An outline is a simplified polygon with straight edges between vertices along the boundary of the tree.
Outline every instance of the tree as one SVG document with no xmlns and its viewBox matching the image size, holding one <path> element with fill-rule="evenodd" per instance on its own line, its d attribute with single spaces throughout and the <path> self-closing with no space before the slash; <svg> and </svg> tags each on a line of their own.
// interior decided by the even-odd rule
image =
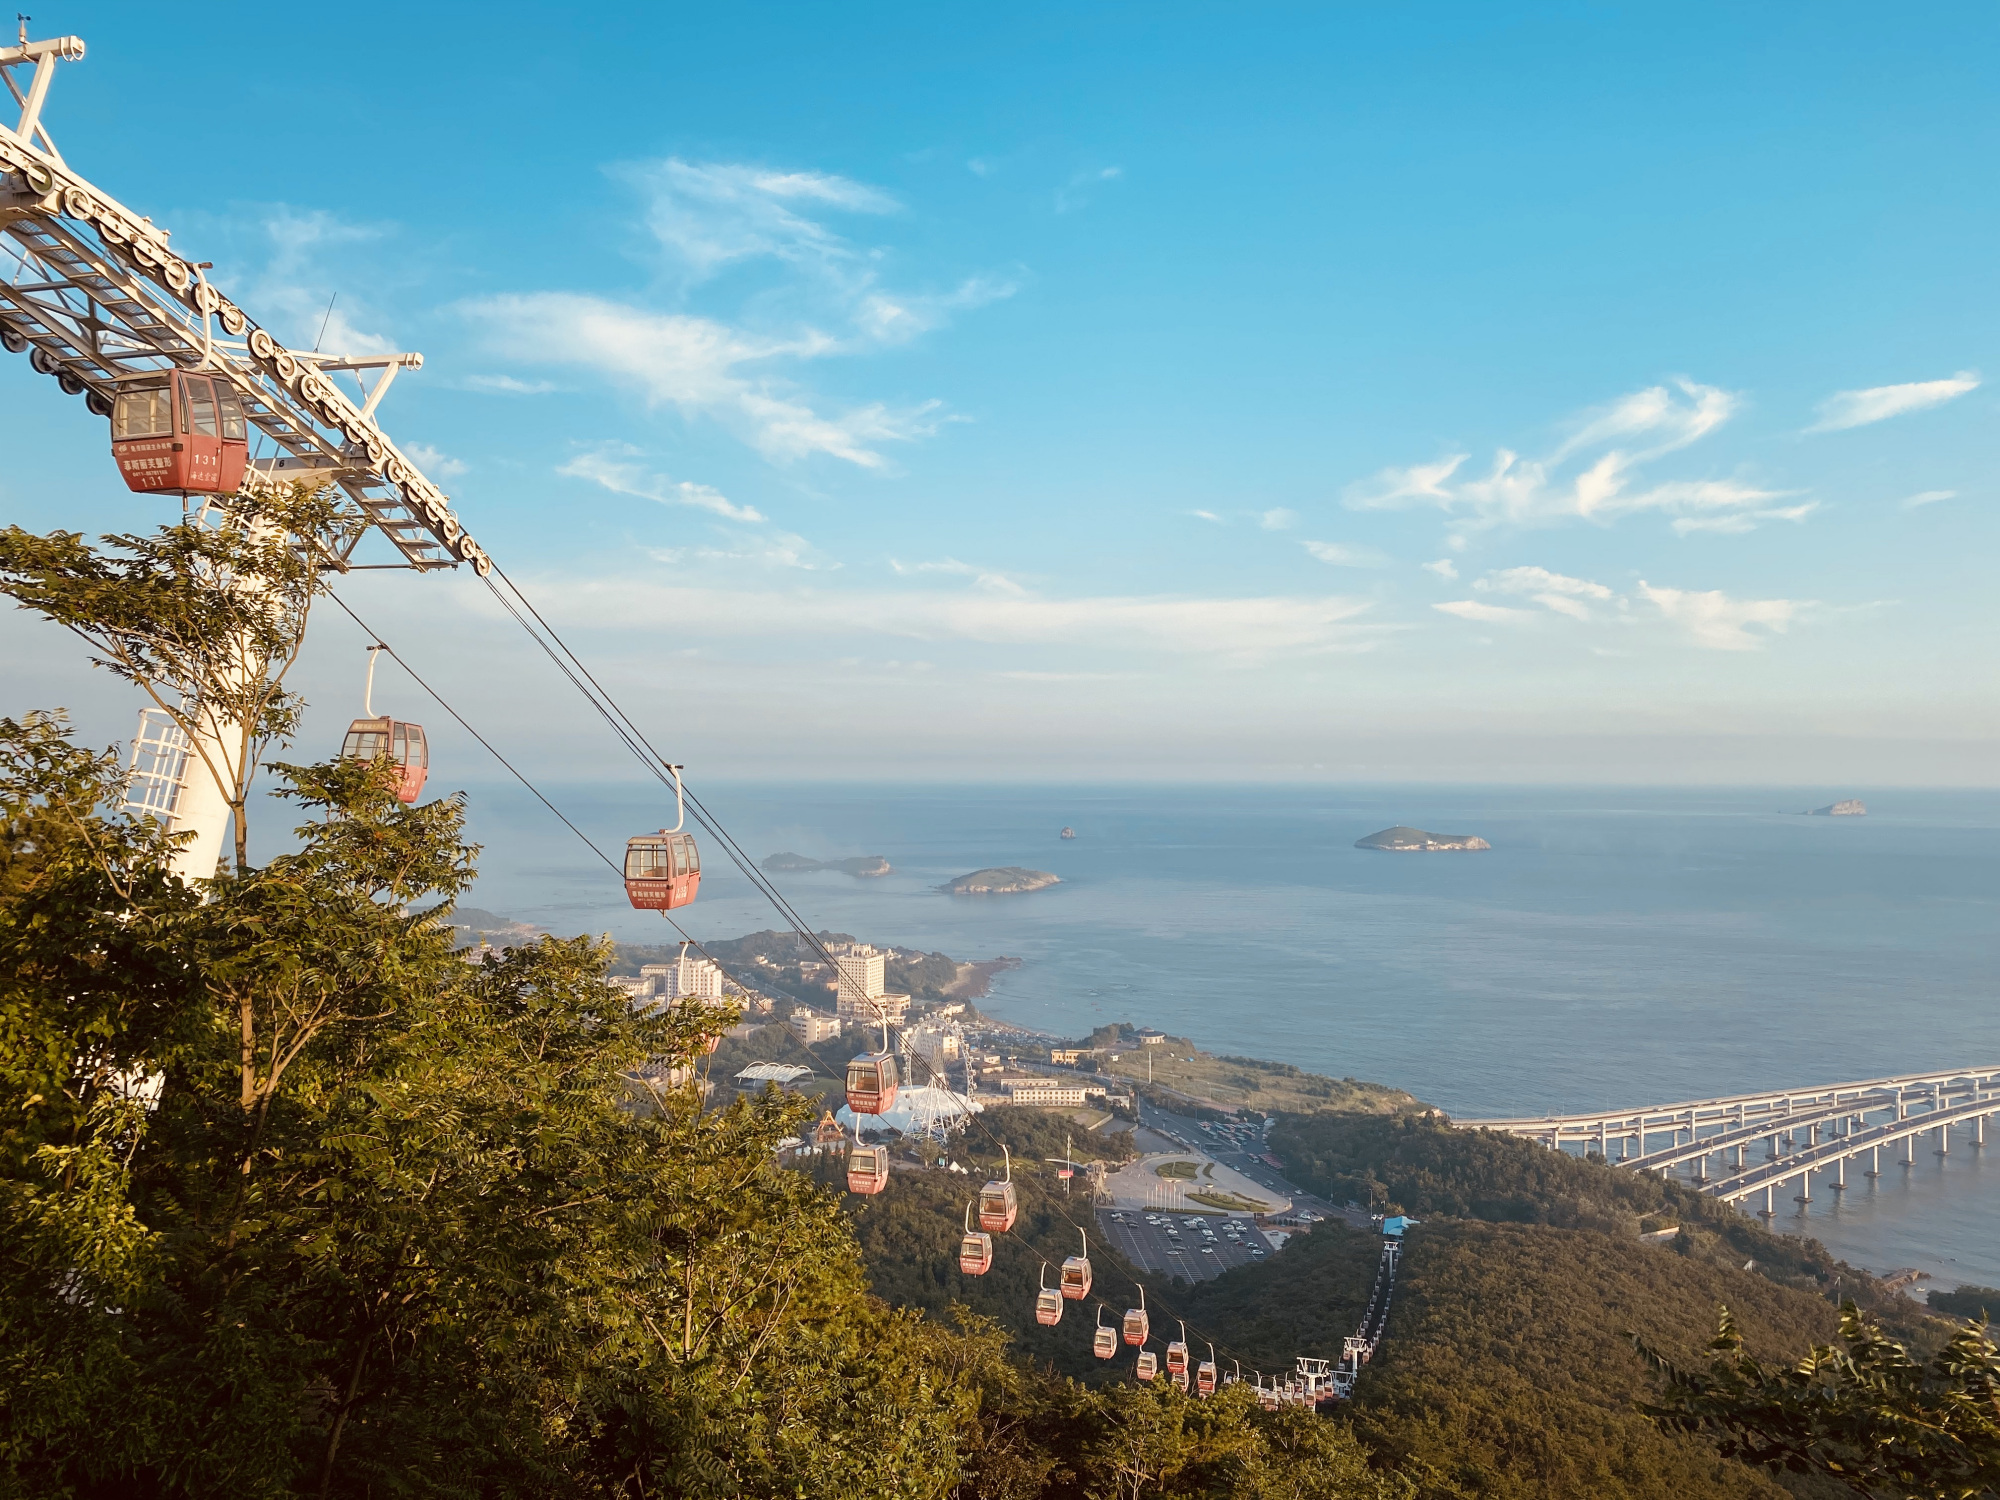
<svg viewBox="0 0 2000 1500">
<path fill-rule="evenodd" d="M 1638 1339 L 1635 1344 L 1664 1381 L 1663 1396 L 1646 1412 L 1668 1428 L 1717 1434 L 1725 1452 L 1760 1465 L 1834 1477 L 1863 1495 L 1960 1500 L 2000 1492 L 2000 1353 L 1983 1324 L 1959 1331 L 1928 1365 L 1920 1364 L 1847 1302 L 1842 1303 L 1840 1336 L 1843 1347 L 1817 1345 L 1795 1365 L 1768 1368 L 1748 1354 L 1728 1309 L 1723 1310 L 1708 1373 L 1681 1368 Z"/>
<path fill-rule="evenodd" d="M 957 1477 L 955 1437 L 974 1401 L 941 1360 L 938 1331 L 867 1299 L 855 1246 L 832 1195 L 774 1164 L 774 1143 L 804 1124 L 804 1106 L 777 1094 L 706 1111 L 684 1064 L 730 1015 L 696 1008 L 640 1015 L 603 978 L 608 949 L 587 939 L 541 941 L 471 965 L 452 951 L 447 907 L 409 915 L 424 896 L 452 896 L 472 875 L 456 800 L 403 807 L 385 766 L 281 767 L 307 810 L 295 852 L 209 885 L 206 901 L 158 870 L 158 831 L 117 817 L 116 761 L 66 747 L 52 719 L 6 727 L 0 797 L 12 834 L 0 872 L 0 952 L 10 1112 L 0 1203 L 0 1490 L 30 1495 L 777 1494 L 941 1495 Z"/>
<path fill-rule="evenodd" d="M 71 531 L 38 536 L 12 526 L 0 531 L 0 590 L 78 635 L 94 649 L 93 661 L 138 686 L 186 735 L 232 811 L 236 869 L 248 869 L 247 796 L 268 747 L 288 741 L 305 705 L 283 683 L 299 652 L 324 573 L 350 545 L 355 528 L 367 524 L 330 491 L 297 485 L 234 496 L 214 507 L 215 525 L 196 517 L 147 535 L 111 535 L 95 547 Z"/>
</svg>

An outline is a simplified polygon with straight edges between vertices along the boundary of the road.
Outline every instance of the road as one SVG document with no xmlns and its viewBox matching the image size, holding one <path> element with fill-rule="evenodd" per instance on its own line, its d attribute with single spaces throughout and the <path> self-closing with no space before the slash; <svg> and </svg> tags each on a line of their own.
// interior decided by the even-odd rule
<svg viewBox="0 0 2000 1500">
<path fill-rule="evenodd" d="M 1141 1125 L 1177 1146 L 1196 1151 L 1238 1171 L 1255 1182 L 1293 1200 L 1292 1214 L 1310 1213 L 1323 1217 L 1355 1218 L 1351 1212 L 1329 1203 L 1292 1183 L 1262 1158 L 1264 1149 L 1261 1139 L 1253 1134 L 1246 1143 L 1238 1145 L 1219 1132 L 1210 1132 L 1202 1121 L 1168 1111 L 1142 1099 L 1138 1103 Z M 1363 1227 L 1368 1223 L 1366 1214 L 1358 1216 Z"/>
</svg>

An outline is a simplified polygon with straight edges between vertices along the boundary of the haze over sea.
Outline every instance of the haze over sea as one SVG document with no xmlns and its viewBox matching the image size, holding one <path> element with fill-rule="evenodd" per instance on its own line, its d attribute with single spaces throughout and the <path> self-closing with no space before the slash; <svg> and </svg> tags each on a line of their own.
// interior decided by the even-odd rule
<svg viewBox="0 0 2000 1500">
<path fill-rule="evenodd" d="M 784 849 L 815 857 L 884 854 L 896 873 L 869 881 L 832 873 L 783 876 L 779 885 L 814 926 L 967 958 L 1021 957 L 982 1004 L 995 1017 L 1071 1036 L 1113 1019 L 1157 1025 L 1207 1048 L 1398 1085 L 1460 1117 L 1645 1103 L 2000 1061 L 2000 792 L 1917 790 L 1193 787 L 896 787 L 798 784 L 708 786 L 706 799 L 754 860 Z M 2000 1284 L 2000 1168 L 1961 1137 L 1945 1160 L 1922 1148 L 1917 1163 L 1779 1215 L 1778 1227 L 1817 1236 L 1839 1255 L 1875 1271 L 1915 1266 L 1944 1284 Z M 628 941 L 671 941 L 664 922 L 628 910 L 609 871 L 517 788 L 473 788 L 471 832 L 487 846 L 472 904 L 567 932 L 607 930 Z M 710 842 L 690 933 L 716 939 L 781 924 Z M 613 854 L 655 795 L 566 788 L 554 799 Z M 1357 851 L 1354 839 L 1394 823 L 1487 837 L 1490 853 L 1406 855 Z M 1062 885 L 1016 897 L 951 898 L 936 888 L 950 877 L 995 864 L 1053 870 Z M 1865 799 L 1866 819 L 1798 816 L 1841 795 Z"/>
</svg>

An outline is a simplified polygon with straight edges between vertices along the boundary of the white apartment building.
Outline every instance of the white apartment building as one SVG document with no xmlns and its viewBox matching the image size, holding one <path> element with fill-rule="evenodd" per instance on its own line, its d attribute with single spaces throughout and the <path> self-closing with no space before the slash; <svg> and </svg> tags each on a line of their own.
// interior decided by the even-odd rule
<svg viewBox="0 0 2000 1500">
<path fill-rule="evenodd" d="M 690 997 L 707 1000 L 721 1000 L 724 996 L 723 973 L 714 962 L 689 952 L 684 945 L 679 957 L 667 963 L 641 966 L 641 978 L 652 981 L 651 997 L 664 1002 Z"/>
<path fill-rule="evenodd" d="M 805 1006 L 798 1006 L 791 1011 L 787 1025 L 803 1044 L 811 1045 L 839 1036 L 842 1028 L 842 1020 Z"/>
<path fill-rule="evenodd" d="M 1086 1089 L 1084 1085 L 1063 1080 L 1038 1078 L 1003 1079 L 1000 1086 L 1012 1104 L 1027 1106 L 1054 1107 L 1082 1107 L 1086 1100 Z"/>
</svg>

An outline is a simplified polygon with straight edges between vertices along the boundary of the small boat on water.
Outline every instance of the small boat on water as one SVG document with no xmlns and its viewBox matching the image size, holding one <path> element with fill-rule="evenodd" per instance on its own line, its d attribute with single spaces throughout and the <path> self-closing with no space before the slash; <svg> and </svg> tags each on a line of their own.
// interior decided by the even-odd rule
<svg viewBox="0 0 2000 1500">
<path fill-rule="evenodd" d="M 1066 826 L 1060 830 L 1060 837 L 1065 840 L 1074 839 L 1078 836 L 1072 827 Z"/>
</svg>

